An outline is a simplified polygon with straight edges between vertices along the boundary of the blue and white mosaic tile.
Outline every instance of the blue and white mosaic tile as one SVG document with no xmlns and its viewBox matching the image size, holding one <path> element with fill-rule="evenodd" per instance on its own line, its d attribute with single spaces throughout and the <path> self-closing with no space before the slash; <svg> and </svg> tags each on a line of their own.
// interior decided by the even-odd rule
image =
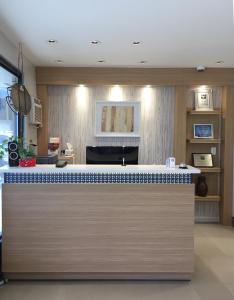
<svg viewBox="0 0 234 300">
<path fill-rule="evenodd" d="M 122 183 L 134 183 L 138 184 L 145 183 L 157 184 L 161 183 L 166 184 L 190 184 L 192 181 L 192 175 L 190 174 L 160 173 L 156 174 L 150 173 L 121 173 L 61 173 L 21 173 L 9 173 L 4 173 L 4 183 L 52 183 L 104 183 Z"/>
</svg>

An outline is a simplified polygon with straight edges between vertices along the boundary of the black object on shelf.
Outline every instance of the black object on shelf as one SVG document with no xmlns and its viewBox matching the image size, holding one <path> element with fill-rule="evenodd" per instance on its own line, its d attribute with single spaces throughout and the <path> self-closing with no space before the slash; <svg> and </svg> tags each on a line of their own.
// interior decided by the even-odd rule
<svg viewBox="0 0 234 300">
<path fill-rule="evenodd" d="M 8 142 L 8 150 L 9 166 L 11 167 L 15 167 L 19 166 L 19 155 L 18 151 L 19 151 L 18 143 L 15 141 L 10 141 L 12 142 Z"/>
<path fill-rule="evenodd" d="M 187 165 L 185 163 L 181 163 L 179 166 L 180 169 L 188 169 Z"/>
<path fill-rule="evenodd" d="M 56 154 L 48 154 L 50 155 L 45 155 L 37 156 L 36 159 L 36 163 L 39 164 L 56 164 L 58 160 L 58 155 Z"/>
<path fill-rule="evenodd" d="M 206 177 L 203 175 L 199 175 L 201 176 L 198 176 L 196 185 L 195 189 L 196 191 L 196 195 L 202 197 L 206 197 L 208 192 L 208 186 L 206 182 Z"/>
<path fill-rule="evenodd" d="M 67 165 L 67 161 L 59 160 L 58 160 L 56 164 L 56 168 L 62 168 L 66 166 Z"/>
<path fill-rule="evenodd" d="M 124 165 L 137 165 L 138 163 L 138 147 L 132 146 L 87 146 L 86 149 L 86 164 L 110 164 L 123 165 L 123 161 L 124 161 Z"/>
</svg>

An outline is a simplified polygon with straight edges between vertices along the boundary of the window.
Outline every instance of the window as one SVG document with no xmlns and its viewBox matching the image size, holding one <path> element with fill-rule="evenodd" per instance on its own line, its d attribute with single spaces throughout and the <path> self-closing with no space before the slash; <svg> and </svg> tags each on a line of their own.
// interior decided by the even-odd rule
<svg viewBox="0 0 234 300">
<path fill-rule="evenodd" d="M 5 139 L 12 136 L 16 136 L 17 134 L 17 126 L 18 128 L 17 121 L 17 114 L 13 112 L 6 102 L 7 90 L 7 88 L 17 82 L 18 82 L 18 78 L 0 66 L 0 143 Z"/>
<path fill-rule="evenodd" d="M 4 140 L 12 136 L 19 136 L 19 125 L 22 124 L 22 120 L 19 120 L 17 113 L 14 113 L 8 105 L 6 101 L 7 92 L 7 88 L 12 85 L 21 81 L 21 75 L 19 71 L 9 64 L 0 56 L 0 144 Z M 0 180 L 0 235 L 2 231 L 2 208 L 1 185 L 1 177 Z M 7 162 L 7 154 L 3 161 Z"/>
</svg>

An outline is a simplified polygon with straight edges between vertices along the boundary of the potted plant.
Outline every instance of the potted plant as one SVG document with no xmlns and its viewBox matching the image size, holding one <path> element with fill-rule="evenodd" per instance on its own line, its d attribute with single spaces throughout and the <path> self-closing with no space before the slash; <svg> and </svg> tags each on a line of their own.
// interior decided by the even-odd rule
<svg viewBox="0 0 234 300">
<path fill-rule="evenodd" d="M 18 139 L 19 151 L 19 155 L 20 159 L 19 162 L 19 166 L 24 167 L 34 167 L 36 164 L 36 157 L 34 147 L 37 146 L 33 144 L 32 145 L 31 140 L 29 144 L 23 142 L 22 140 Z"/>
<path fill-rule="evenodd" d="M 7 145 L 8 141 L 6 140 L 4 140 L 4 142 L 3 140 L 1 144 L 0 142 L 0 167 L 4 165 L 5 163 L 3 159 L 5 154 L 7 151 Z"/>
</svg>

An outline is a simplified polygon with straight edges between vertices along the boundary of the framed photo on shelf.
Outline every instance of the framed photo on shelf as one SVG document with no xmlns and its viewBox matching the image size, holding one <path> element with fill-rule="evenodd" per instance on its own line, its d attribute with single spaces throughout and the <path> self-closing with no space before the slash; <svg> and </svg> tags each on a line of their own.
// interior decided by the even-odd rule
<svg viewBox="0 0 234 300">
<path fill-rule="evenodd" d="M 214 137 L 214 135 L 213 124 L 194 124 L 193 127 L 194 134 L 194 138 L 213 139 Z"/>
<path fill-rule="evenodd" d="M 213 105 L 212 92 L 211 90 L 203 91 L 198 91 L 200 90 L 196 91 L 195 92 L 195 110 L 198 111 L 213 111 L 214 109 Z"/>
<path fill-rule="evenodd" d="M 192 153 L 192 155 L 193 163 L 194 167 L 213 167 L 213 158 L 211 153 Z"/>
</svg>

